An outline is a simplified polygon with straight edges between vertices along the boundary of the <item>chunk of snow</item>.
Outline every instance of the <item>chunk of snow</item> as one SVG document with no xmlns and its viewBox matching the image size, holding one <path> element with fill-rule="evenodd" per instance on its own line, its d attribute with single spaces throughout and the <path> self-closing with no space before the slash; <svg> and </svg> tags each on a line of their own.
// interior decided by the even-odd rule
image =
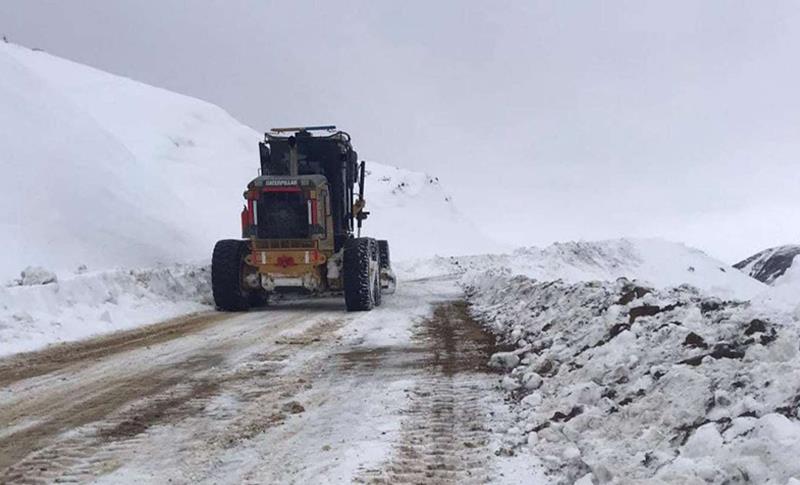
<svg viewBox="0 0 800 485">
<path fill-rule="evenodd" d="M 57 282 L 57 275 L 51 271 L 41 267 L 29 266 L 22 271 L 20 283 L 24 286 L 43 285 Z"/>
<path fill-rule="evenodd" d="M 534 390 L 539 388 L 542 384 L 543 380 L 541 376 L 535 372 L 528 372 L 523 375 L 522 380 L 522 386 L 527 390 Z"/>
<path fill-rule="evenodd" d="M 520 358 L 516 353 L 512 352 L 498 352 L 491 355 L 488 365 L 493 368 L 500 369 L 512 369 L 520 364 Z"/>
<path fill-rule="evenodd" d="M 520 383 L 515 379 L 509 376 L 504 376 L 501 380 L 500 384 L 502 388 L 509 391 L 517 389 L 520 387 Z"/>
</svg>

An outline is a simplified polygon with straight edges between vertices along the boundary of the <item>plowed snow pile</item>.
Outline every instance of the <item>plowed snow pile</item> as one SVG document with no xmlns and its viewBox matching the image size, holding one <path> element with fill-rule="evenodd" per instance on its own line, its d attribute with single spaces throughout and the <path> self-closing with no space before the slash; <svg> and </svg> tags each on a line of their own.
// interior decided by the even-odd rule
<svg viewBox="0 0 800 485">
<path fill-rule="evenodd" d="M 627 280 L 585 282 L 541 281 L 491 271 L 466 278 L 473 313 L 514 350 L 493 356 L 492 363 L 509 370 L 502 383 L 517 406 L 517 425 L 507 432 L 511 452 L 540 458 L 556 483 L 643 483 L 771 483 L 784 485 L 800 475 L 800 361 L 797 317 L 742 302 L 722 300 L 687 285 L 666 289 L 655 289 Z"/>
<path fill-rule="evenodd" d="M 616 240 L 556 243 L 544 249 L 534 247 L 519 249 L 510 254 L 441 258 L 411 262 L 402 266 L 402 275 L 410 279 L 447 274 L 464 274 L 492 269 L 515 275 L 523 275 L 543 281 L 560 279 L 569 282 L 600 280 L 611 281 L 621 277 L 639 280 L 660 288 L 689 284 L 721 297 L 749 299 L 767 290 L 767 286 L 697 249 L 678 243 L 657 239 L 616 239 Z"/>
<path fill-rule="evenodd" d="M 189 313 L 212 309 L 209 268 L 187 265 L 173 265 L 145 270 L 119 270 L 71 275 L 53 280 L 55 275 L 39 268 L 28 268 L 12 286 L 0 286 L 0 356 L 37 349 L 47 344 L 77 340 L 98 334 L 111 332 L 151 323 Z"/>
</svg>

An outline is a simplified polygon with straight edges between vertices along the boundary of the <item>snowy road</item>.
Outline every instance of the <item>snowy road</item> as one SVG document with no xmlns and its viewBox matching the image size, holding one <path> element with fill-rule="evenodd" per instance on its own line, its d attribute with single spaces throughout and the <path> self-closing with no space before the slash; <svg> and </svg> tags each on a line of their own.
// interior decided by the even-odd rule
<svg viewBox="0 0 800 485">
<path fill-rule="evenodd" d="M 494 343 L 467 315 L 454 282 L 446 280 L 408 282 L 379 309 L 367 314 L 347 314 L 338 299 L 283 303 L 262 311 L 231 315 L 209 313 L 81 343 L 71 344 L 0 361 L 0 482 L 31 483 L 62 481 L 110 483 L 479 483 L 503 479 L 503 465 L 494 454 L 497 444 L 492 427 L 503 419 L 502 393 L 494 388 L 496 378 L 484 368 Z"/>
</svg>

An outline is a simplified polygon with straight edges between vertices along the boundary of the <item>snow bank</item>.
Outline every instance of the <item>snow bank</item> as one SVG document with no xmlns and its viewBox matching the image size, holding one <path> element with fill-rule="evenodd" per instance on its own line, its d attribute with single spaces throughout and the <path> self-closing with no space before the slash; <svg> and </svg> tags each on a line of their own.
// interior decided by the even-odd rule
<svg viewBox="0 0 800 485">
<path fill-rule="evenodd" d="M 157 322 L 169 318 L 189 313 L 211 309 L 210 271 L 205 267 L 186 265 L 174 265 L 145 270 L 94 272 L 58 278 L 56 282 L 34 285 L 23 285 L 21 281 L 11 286 L 0 286 L 0 356 L 25 351 L 34 350 L 48 344 L 76 340 L 90 336 Z"/>
<path fill-rule="evenodd" d="M 797 317 L 739 302 L 721 300 L 688 286 L 658 290 L 626 280 L 569 283 L 562 281 L 538 282 L 524 276 L 510 276 L 498 271 L 472 276 L 468 291 L 474 314 L 501 338 L 521 360 L 500 382 L 517 404 L 517 424 L 507 434 L 508 446 L 518 454 L 540 457 L 556 483 L 572 483 L 577 479 L 597 483 L 784 483 L 800 475 L 800 400 L 800 355 Z"/>
<path fill-rule="evenodd" d="M 619 239 L 605 241 L 556 243 L 543 249 L 533 247 L 519 249 L 510 254 L 444 258 L 416 261 L 401 265 L 399 274 L 410 279 L 447 274 L 464 274 L 492 269 L 515 275 L 523 275 L 543 281 L 558 280 L 569 282 L 592 281 L 613 281 L 620 277 L 640 280 L 652 286 L 663 288 L 688 284 L 725 298 L 749 299 L 768 289 L 765 285 L 747 276 L 699 250 L 677 243 L 656 239 Z"/>
</svg>

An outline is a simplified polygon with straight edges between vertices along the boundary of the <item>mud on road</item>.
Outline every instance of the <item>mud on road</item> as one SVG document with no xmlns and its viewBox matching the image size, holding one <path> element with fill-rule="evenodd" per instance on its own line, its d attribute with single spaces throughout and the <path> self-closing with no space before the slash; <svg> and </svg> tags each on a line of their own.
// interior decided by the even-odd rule
<svg viewBox="0 0 800 485">
<path fill-rule="evenodd" d="M 242 349 L 260 341 L 273 342 L 275 333 L 297 326 L 315 315 L 302 312 L 280 311 L 233 316 L 219 313 L 196 315 L 84 342 L 56 346 L 37 353 L 22 354 L 0 362 L 0 376 L 3 386 L 0 396 L 0 483 L 48 483 L 54 481 L 85 481 L 117 465 L 108 457 L 121 449 L 132 447 L 149 427 L 178 421 L 202 412 L 209 400 L 225 390 L 249 391 L 267 388 L 268 365 L 230 368 L 229 358 Z M 297 337 L 320 343 L 319 334 L 338 328 L 328 320 L 322 320 L 308 328 Z M 282 346 L 268 345 L 268 351 L 252 356 L 259 362 L 281 358 Z M 238 328 L 235 320 L 254 320 L 269 319 L 272 325 Z M 272 389 L 281 388 L 270 381 Z"/>
<path fill-rule="evenodd" d="M 421 378 L 409 394 L 410 404 L 402 411 L 403 419 L 400 437 L 390 458 L 378 469 L 367 470 L 359 477 L 358 482 L 380 484 L 453 484 L 486 483 L 492 478 L 491 460 L 493 456 L 489 447 L 491 429 L 485 418 L 491 409 L 486 397 L 492 394 L 494 386 L 493 370 L 487 366 L 489 358 L 496 350 L 494 337 L 486 332 L 469 314 L 465 302 L 457 301 L 439 305 L 432 316 L 417 326 L 413 340 L 419 347 L 414 349 L 418 356 L 415 362 Z"/>
<path fill-rule="evenodd" d="M 100 359 L 110 355 L 183 337 L 191 333 L 198 332 L 227 318 L 225 314 L 214 312 L 209 312 L 181 317 L 157 324 L 74 343 L 69 343 L 54 345 L 41 351 L 22 353 L 0 361 L 0 389 L 17 381 L 65 369 L 73 365 L 80 365 L 90 361 Z"/>
</svg>

